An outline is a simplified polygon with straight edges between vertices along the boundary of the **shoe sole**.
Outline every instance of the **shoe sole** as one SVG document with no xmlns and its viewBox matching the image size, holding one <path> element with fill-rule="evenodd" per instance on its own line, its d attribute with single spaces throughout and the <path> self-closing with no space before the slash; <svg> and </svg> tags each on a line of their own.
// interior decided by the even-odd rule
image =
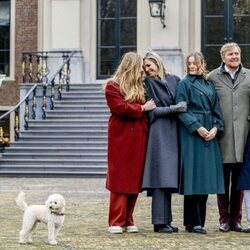
<svg viewBox="0 0 250 250">
<path fill-rule="evenodd" d="M 228 230 L 219 229 L 220 232 L 224 232 L 225 233 L 230 231 L 230 229 Z"/>
<path fill-rule="evenodd" d="M 128 233 L 138 233 L 138 228 L 136 226 L 128 227 L 130 226 L 126 227 L 125 231 Z"/>
<path fill-rule="evenodd" d="M 123 229 L 121 228 L 112 228 L 112 227 L 108 229 L 108 232 L 112 234 L 122 234 L 123 233 Z"/>
</svg>

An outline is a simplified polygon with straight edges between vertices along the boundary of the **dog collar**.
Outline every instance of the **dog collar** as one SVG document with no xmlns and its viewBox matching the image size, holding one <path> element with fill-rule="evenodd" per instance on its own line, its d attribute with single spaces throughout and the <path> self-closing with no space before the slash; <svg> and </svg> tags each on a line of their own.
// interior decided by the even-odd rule
<svg viewBox="0 0 250 250">
<path fill-rule="evenodd" d="M 56 212 L 55 211 L 51 211 L 51 214 L 54 214 L 60 216 L 64 216 L 66 214 L 62 213 Z"/>
</svg>

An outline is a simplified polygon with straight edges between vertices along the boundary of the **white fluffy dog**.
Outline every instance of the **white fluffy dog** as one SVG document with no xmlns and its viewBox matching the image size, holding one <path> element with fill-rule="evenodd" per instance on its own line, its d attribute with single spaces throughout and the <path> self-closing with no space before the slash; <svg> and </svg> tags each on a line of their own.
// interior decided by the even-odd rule
<svg viewBox="0 0 250 250">
<path fill-rule="evenodd" d="M 62 195 L 58 194 L 54 194 L 50 195 L 44 205 L 34 205 L 28 206 L 25 200 L 25 193 L 21 191 L 17 197 L 16 202 L 20 209 L 24 211 L 22 229 L 20 232 L 20 238 L 19 243 L 28 243 L 32 242 L 32 233 L 34 232 L 37 222 L 42 222 L 48 225 L 48 240 L 49 244 L 53 245 L 57 245 L 56 237 L 58 233 L 62 227 L 64 222 L 65 200 Z"/>
</svg>

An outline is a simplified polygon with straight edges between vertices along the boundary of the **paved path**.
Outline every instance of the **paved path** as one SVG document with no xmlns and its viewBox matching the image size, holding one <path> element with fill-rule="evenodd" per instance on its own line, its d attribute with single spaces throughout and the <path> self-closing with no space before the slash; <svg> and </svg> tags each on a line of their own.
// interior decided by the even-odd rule
<svg viewBox="0 0 250 250">
<path fill-rule="evenodd" d="M 105 189 L 105 179 L 65 178 L 0 178 L 0 250 L 24 250 L 43 249 L 49 250 L 66 249 L 70 250 L 83 249 L 108 249 L 112 250 L 123 249 L 172 249 L 176 250 L 183 249 L 191 250 L 202 249 L 216 250 L 233 249 L 241 250 L 250 249 L 250 234 L 233 232 L 225 233 L 218 232 L 218 214 L 215 196 L 210 196 L 207 209 L 207 218 L 206 227 L 208 231 L 208 235 L 201 235 L 185 232 L 182 225 L 183 197 L 178 195 L 174 195 L 173 200 L 173 212 L 174 220 L 173 224 L 179 227 L 180 232 L 173 234 L 165 234 L 153 233 L 151 224 L 150 213 L 150 198 L 143 193 L 139 196 L 135 211 L 135 221 L 141 231 L 137 234 L 110 235 L 107 231 L 108 205 L 108 193 Z M 49 246 L 46 241 L 47 233 L 45 225 L 39 224 L 33 237 L 33 244 L 21 245 L 18 242 L 18 237 L 21 226 L 22 212 L 15 204 L 15 198 L 20 190 L 25 191 L 28 204 L 43 204 L 49 194 L 54 193 L 61 193 L 65 198 L 67 203 L 66 210 L 65 225 L 58 237 L 59 244 L 56 246 Z M 245 213 L 243 210 L 243 224 L 246 225 L 245 217 Z"/>
</svg>

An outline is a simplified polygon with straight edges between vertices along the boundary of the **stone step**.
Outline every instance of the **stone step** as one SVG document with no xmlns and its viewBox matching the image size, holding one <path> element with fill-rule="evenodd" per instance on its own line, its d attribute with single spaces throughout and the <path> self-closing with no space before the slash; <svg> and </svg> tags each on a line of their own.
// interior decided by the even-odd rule
<svg viewBox="0 0 250 250">
<path fill-rule="evenodd" d="M 89 113 L 89 114 L 85 112 L 81 114 L 80 114 L 77 112 L 73 113 L 73 112 L 65 114 L 67 113 L 63 111 L 58 111 L 53 112 L 49 111 L 47 113 L 47 119 L 43 121 L 45 121 L 51 119 L 55 120 L 62 119 L 64 120 L 69 119 L 69 120 L 74 119 L 79 119 L 79 121 L 82 119 L 93 119 L 97 118 L 104 119 L 104 118 L 107 119 L 110 117 L 110 113 L 108 112 L 103 112 L 99 114 L 93 113 Z"/>
<path fill-rule="evenodd" d="M 107 140 L 98 140 L 91 141 L 93 140 L 89 140 L 81 141 L 83 140 L 78 141 L 74 141 L 66 140 L 65 141 L 61 140 L 36 140 L 31 140 L 23 141 L 24 140 L 20 141 L 12 142 L 11 145 L 12 146 L 16 148 L 31 147 L 48 147 L 48 148 L 52 147 L 56 147 L 60 148 L 69 147 L 75 148 L 80 147 L 107 147 Z"/>
<path fill-rule="evenodd" d="M 109 110 L 105 108 L 81 108 L 75 108 L 73 109 L 69 107 L 65 108 L 62 107 L 58 108 L 56 109 L 58 110 L 47 111 L 48 116 L 49 115 L 52 113 L 55 115 L 67 115 L 68 113 L 69 117 L 71 115 L 78 115 L 78 117 L 92 115 L 94 114 L 98 116 L 98 115 L 109 114 Z"/>
<path fill-rule="evenodd" d="M 97 173 L 105 175 L 107 171 L 107 166 L 105 165 L 97 165 L 99 166 L 93 165 L 86 165 L 82 166 L 70 165 L 63 165 L 59 164 L 55 165 L 56 164 L 50 165 L 46 164 L 42 165 L 32 164 L 34 165 L 25 165 L 27 164 L 22 165 L 22 164 L 18 165 L 14 165 L 2 164 L 4 165 L 0 165 L 1 167 L 1 174 L 3 173 L 7 174 L 8 173 L 15 174 L 15 172 L 24 173 L 33 173 L 33 172 L 37 174 L 39 173 L 44 174 L 42 173 L 55 174 L 62 174 L 69 173 L 73 174 L 82 173 L 82 174 L 86 173 L 94 175 L 96 173 L 97 175 Z"/>
<path fill-rule="evenodd" d="M 76 142 L 85 141 L 89 141 L 93 140 L 96 142 L 104 142 L 107 140 L 107 136 L 89 135 L 90 134 L 84 135 L 74 135 L 70 134 L 64 135 L 46 135 L 46 137 L 41 135 L 33 135 L 23 134 L 23 131 L 20 138 L 23 141 L 57 141 L 62 143 L 66 143 L 75 141 Z"/>
<path fill-rule="evenodd" d="M 55 164 L 56 165 L 83 165 L 106 165 L 106 159 L 102 159 L 82 158 L 78 158 L 73 161 L 71 160 L 73 159 L 65 158 L 55 158 L 57 159 L 51 158 L 39 158 L 37 159 L 33 158 L 19 159 L 21 158 L 15 159 L 16 158 L 8 159 L 2 158 L 0 162 L 0 167 L 7 164 L 8 165 L 32 165 L 39 165 L 43 166 Z"/>
<path fill-rule="evenodd" d="M 102 99 L 79 99 L 73 98 L 71 99 L 59 101 L 54 101 L 54 105 L 57 107 L 60 106 L 64 106 L 73 105 L 81 107 L 84 106 L 89 106 L 90 104 L 95 105 L 105 105 L 106 107 L 106 100 Z"/>
<path fill-rule="evenodd" d="M 90 152 L 77 152 L 73 151 L 69 152 L 52 152 L 48 150 L 47 151 L 47 152 L 42 151 L 40 152 L 8 152 L 8 151 L 3 154 L 1 160 L 12 159 L 58 159 L 56 158 L 65 159 L 87 159 L 85 158 L 97 160 L 95 159 L 101 159 L 106 160 L 107 153 L 97 152 L 92 153 Z"/>
<path fill-rule="evenodd" d="M 69 92 L 78 90 L 82 90 L 82 89 L 87 91 L 88 90 L 102 90 L 103 88 L 103 84 L 99 83 L 81 83 L 83 84 L 79 83 L 80 84 L 71 83 L 70 86 L 70 90 Z M 62 90 L 65 91 L 66 93 L 66 90 Z"/>
<path fill-rule="evenodd" d="M 47 132 L 66 132 L 64 133 L 72 132 L 77 133 L 75 132 L 80 132 L 85 131 L 88 133 L 98 132 L 102 133 L 104 129 L 107 133 L 107 122 L 102 122 L 104 123 L 98 124 L 94 123 L 88 124 L 66 123 L 55 124 L 53 123 L 43 123 L 39 124 L 33 123 L 34 124 L 29 124 L 29 129 L 26 131 L 24 132 L 42 132 L 40 133 Z"/>
<path fill-rule="evenodd" d="M 69 147 L 66 143 L 65 145 L 61 145 L 60 149 L 59 147 L 58 147 L 47 145 L 46 147 L 40 146 L 31 146 L 33 147 L 23 145 L 22 147 L 6 147 L 5 154 L 3 155 L 6 155 L 8 153 L 34 153 L 44 153 L 44 154 L 48 152 L 51 153 L 80 153 L 87 152 L 87 154 L 91 154 L 96 153 L 96 154 L 103 153 L 107 154 L 107 147 L 105 146 L 96 146 L 94 147 L 88 146 L 76 147 L 78 146 L 72 147 L 73 146 Z"/>
<path fill-rule="evenodd" d="M 107 105 L 105 103 L 101 104 L 76 104 L 74 102 L 67 104 L 59 103 L 55 103 L 54 109 L 60 109 L 69 110 L 70 108 L 71 112 L 73 109 L 75 113 L 77 111 L 92 109 L 90 110 L 97 110 L 107 111 L 108 109 Z"/>
<path fill-rule="evenodd" d="M 62 101 L 54 101 L 54 110 L 46 110 L 46 120 L 29 120 L 29 129 L 25 131 L 21 131 L 19 141 L 11 142 L 10 147 L 6 147 L 5 152 L 0 155 L 0 176 L 47 176 L 70 176 L 105 177 L 107 169 L 107 128 L 110 111 L 106 103 L 105 96 L 103 89 L 102 84 L 70 84 L 70 91 L 62 90 Z"/>
<path fill-rule="evenodd" d="M 41 127 L 45 126 L 49 126 L 49 125 L 53 126 L 57 125 L 64 126 L 64 127 L 69 125 L 76 124 L 82 124 L 87 126 L 87 125 L 92 127 L 95 126 L 106 126 L 107 128 L 108 118 L 109 117 L 100 117 L 99 119 L 97 118 L 91 117 L 93 118 L 84 118 L 86 117 L 80 118 L 76 118 L 76 117 L 69 119 L 65 119 L 70 117 L 67 116 L 63 117 L 57 116 L 58 117 L 54 117 L 54 119 L 51 117 L 46 117 L 49 119 L 38 121 L 40 122 L 34 121 L 29 121 L 29 128 L 33 128 L 41 126 Z"/>
<path fill-rule="evenodd" d="M 12 168 L 9 166 L 4 167 L 6 168 L 1 169 L 0 174 L 0 176 L 11 177 L 15 176 L 22 177 L 35 177 L 39 176 L 46 177 L 46 176 L 51 177 L 70 177 L 70 176 L 74 177 L 97 178 L 104 178 L 106 175 L 106 170 L 102 170 L 96 169 L 94 167 L 90 167 L 86 171 L 84 167 L 77 169 L 74 167 L 68 169 L 64 169 L 60 168 L 52 169 L 52 167 L 45 168 L 41 168 L 40 166 L 37 168 L 33 168 L 33 167 L 26 169 L 24 167 L 16 168 Z"/>
<path fill-rule="evenodd" d="M 71 93 L 73 92 L 64 93 L 62 96 L 62 100 L 81 99 L 87 100 L 85 99 L 92 100 L 90 99 L 99 100 L 105 100 L 105 96 L 104 93 L 100 93 L 86 92 L 81 91 L 83 92 L 79 92 Z"/>
</svg>

